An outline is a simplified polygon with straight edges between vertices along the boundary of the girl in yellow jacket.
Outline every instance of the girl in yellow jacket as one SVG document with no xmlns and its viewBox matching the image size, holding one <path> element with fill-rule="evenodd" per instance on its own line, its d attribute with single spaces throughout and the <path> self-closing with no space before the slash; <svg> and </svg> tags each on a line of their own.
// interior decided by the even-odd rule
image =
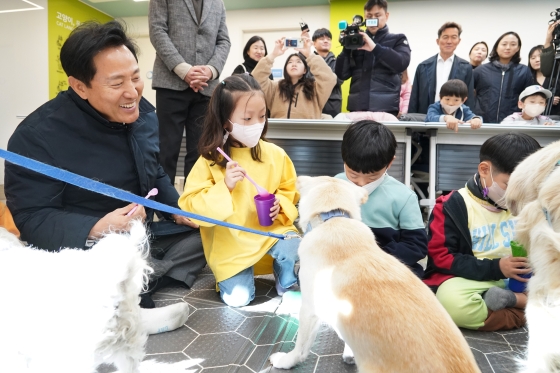
<svg viewBox="0 0 560 373">
<path fill-rule="evenodd" d="M 275 58 L 283 54 L 287 49 L 284 44 L 285 38 L 275 41 L 275 48 L 270 54 L 259 61 L 252 74 L 260 85 L 265 95 L 267 107 L 270 111 L 270 118 L 307 119 L 321 119 L 323 108 L 328 100 L 337 81 L 336 76 L 321 56 L 310 52 L 312 43 L 309 38 L 303 38 L 304 46 L 295 49 L 301 53 L 290 55 L 285 64 L 283 73 L 284 79 L 277 81 L 271 81 L 269 77 Z M 309 71 L 313 74 L 314 79 L 306 75 Z"/>
<path fill-rule="evenodd" d="M 246 74 L 230 76 L 217 86 L 210 101 L 199 144 L 200 157 L 187 177 L 185 189 L 179 200 L 179 205 L 183 210 L 253 229 L 265 230 L 259 225 L 254 198 L 257 193 L 255 187 L 244 178 L 248 173 L 258 184 L 277 197 L 269 213 L 274 222 L 267 230 L 280 234 L 298 230 L 292 225 L 298 214 L 295 205 L 300 197 L 295 187 L 296 173 L 292 162 L 283 149 L 264 140 L 267 128 L 265 96 L 254 78 Z M 246 305 L 255 298 L 254 274 L 275 273 L 277 291 L 280 295 L 298 281 L 293 269 L 297 259 L 298 239 L 280 240 L 198 221 L 207 262 L 215 276 L 222 300 L 233 308 Z M 235 162 L 228 162 L 215 150 L 220 146 Z"/>
</svg>

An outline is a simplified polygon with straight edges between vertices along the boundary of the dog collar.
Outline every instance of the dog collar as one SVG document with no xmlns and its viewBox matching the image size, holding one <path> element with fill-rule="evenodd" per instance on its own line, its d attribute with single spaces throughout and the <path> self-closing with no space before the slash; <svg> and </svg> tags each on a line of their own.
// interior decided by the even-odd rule
<svg viewBox="0 0 560 373">
<path fill-rule="evenodd" d="M 350 218 L 350 215 L 345 211 L 340 209 L 336 209 L 330 211 L 321 213 L 311 220 L 308 224 L 305 233 L 307 233 L 322 223 L 336 217 L 341 217 Z"/>
</svg>

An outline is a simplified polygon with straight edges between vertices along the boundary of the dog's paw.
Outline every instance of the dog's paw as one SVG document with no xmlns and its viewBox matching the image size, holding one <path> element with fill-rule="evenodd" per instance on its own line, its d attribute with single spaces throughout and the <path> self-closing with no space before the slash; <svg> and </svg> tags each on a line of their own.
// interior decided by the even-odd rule
<svg viewBox="0 0 560 373">
<path fill-rule="evenodd" d="M 343 354 L 343 360 L 346 364 L 355 365 L 355 361 L 354 356 L 344 356 Z"/>
<path fill-rule="evenodd" d="M 354 354 L 350 347 L 349 348 L 348 344 L 345 344 L 344 350 L 342 355 L 343 361 L 347 364 L 354 365 L 355 363 Z"/>
<path fill-rule="evenodd" d="M 274 368 L 283 369 L 289 369 L 296 365 L 297 363 L 290 355 L 283 352 L 278 352 L 273 354 L 272 354 L 269 359 L 272 364 Z"/>
</svg>

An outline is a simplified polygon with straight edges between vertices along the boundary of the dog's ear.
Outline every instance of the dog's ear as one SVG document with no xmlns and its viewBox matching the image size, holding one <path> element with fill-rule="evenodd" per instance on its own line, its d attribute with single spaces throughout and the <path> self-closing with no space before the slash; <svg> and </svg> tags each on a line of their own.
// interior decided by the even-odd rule
<svg viewBox="0 0 560 373">
<path fill-rule="evenodd" d="M 297 178 L 296 185 L 296 189 L 299 191 L 301 191 L 301 189 L 305 188 L 305 187 L 313 178 L 309 176 L 298 176 Z"/>
</svg>

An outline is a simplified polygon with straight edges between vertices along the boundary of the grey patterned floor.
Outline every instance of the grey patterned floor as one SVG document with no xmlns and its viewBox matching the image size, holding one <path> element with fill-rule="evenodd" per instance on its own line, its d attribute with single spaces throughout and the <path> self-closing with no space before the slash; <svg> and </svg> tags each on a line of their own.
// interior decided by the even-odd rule
<svg viewBox="0 0 560 373">
<path fill-rule="evenodd" d="M 164 288 L 153 297 L 158 307 L 180 302 L 187 302 L 190 306 L 190 317 L 184 326 L 174 331 L 148 337 L 147 354 L 146 358 L 170 363 L 184 360 L 194 360 L 188 373 L 270 373 L 287 371 L 273 369 L 268 362 L 269 355 L 278 351 L 288 351 L 293 348 L 297 330 L 299 305 L 299 292 L 286 293 L 283 299 L 277 296 L 272 275 L 256 278 L 256 300 L 249 306 L 236 309 L 225 306 L 214 289 L 214 277 L 206 267 L 197 280 L 192 289 L 178 288 Z M 527 342 L 527 331 L 522 329 L 496 333 L 462 330 L 472 349 L 482 373 L 516 372 L 516 361 Z M 307 361 L 288 372 L 307 373 L 336 373 L 357 372 L 356 367 L 343 363 L 341 356 L 344 345 L 335 333 L 327 326 L 323 324 Z M 103 366 L 97 372 L 106 373 L 115 371 L 112 367 Z"/>
</svg>

